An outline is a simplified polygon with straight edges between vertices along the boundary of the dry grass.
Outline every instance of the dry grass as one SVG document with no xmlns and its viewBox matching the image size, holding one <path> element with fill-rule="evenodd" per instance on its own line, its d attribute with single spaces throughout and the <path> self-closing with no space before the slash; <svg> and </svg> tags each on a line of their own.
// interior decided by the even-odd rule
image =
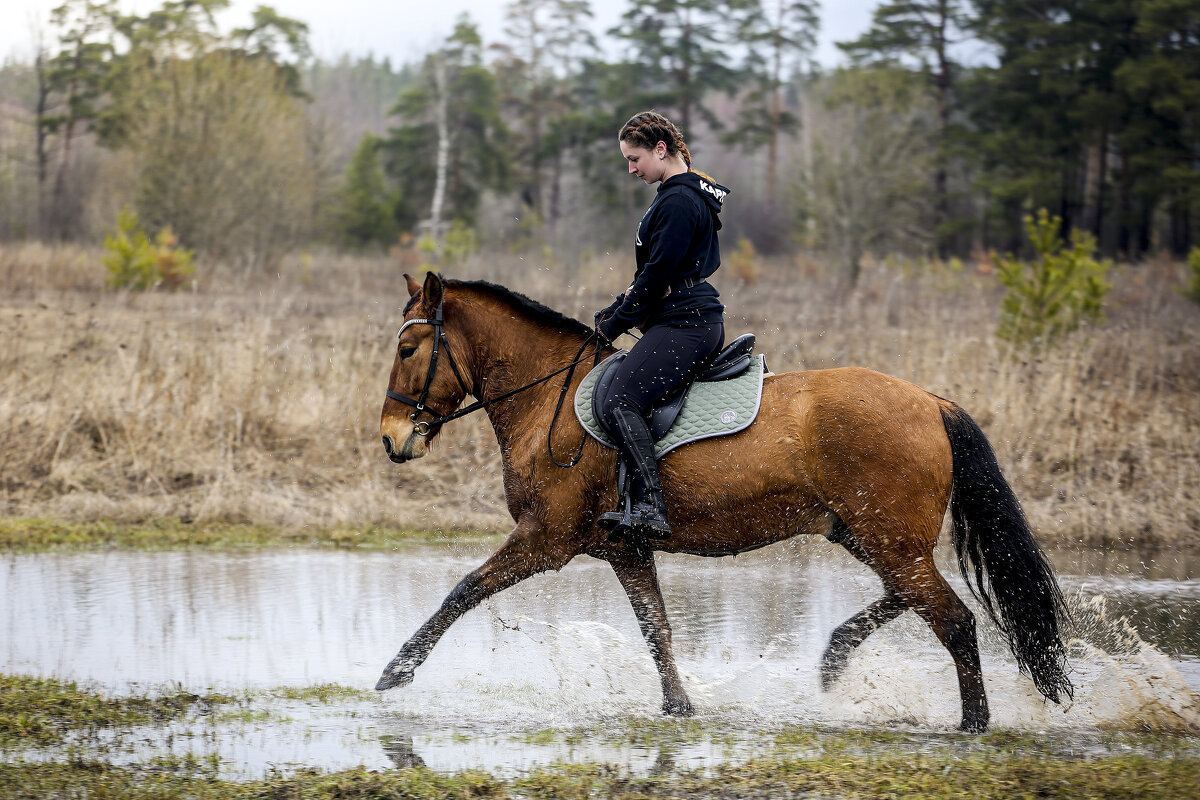
<svg viewBox="0 0 1200 800">
<path fill-rule="evenodd" d="M 32 245 L 0 253 L 0 514 L 78 520 L 144 521 L 162 517 L 275 525 L 286 528 L 376 525 L 405 528 L 506 530 L 511 524 L 503 499 L 495 440 L 482 415 L 451 424 L 431 457 L 401 468 L 387 461 L 378 442 L 378 415 L 405 293 L 397 265 L 384 258 L 294 256 L 271 277 L 198 267 L 199 285 L 188 292 L 139 294 L 105 291 L 98 253 Z M 818 263 L 761 263 L 756 285 L 719 280 L 729 311 L 728 334 L 755 331 L 774 371 L 860 364 L 908 379 L 963 405 L 983 425 L 1037 529 L 1049 540 L 1146 546 L 1200 544 L 1200 386 L 1199 307 L 1178 296 L 1182 267 L 1160 262 L 1119 271 L 1107 322 L 1036 358 L 1011 355 L 994 336 L 1000 293 L 990 275 L 934 267 L 868 268 L 858 289 L 846 297 Z M 545 269 L 513 256 L 469 264 L 453 276 L 496 280 L 583 320 L 628 278 L 622 257 L 569 272 Z"/>
</svg>

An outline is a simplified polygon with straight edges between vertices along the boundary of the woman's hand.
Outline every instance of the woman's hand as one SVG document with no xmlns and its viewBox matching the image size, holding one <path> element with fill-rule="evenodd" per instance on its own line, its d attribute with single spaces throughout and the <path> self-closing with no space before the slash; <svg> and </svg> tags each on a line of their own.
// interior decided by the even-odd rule
<svg viewBox="0 0 1200 800">
<path fill-rule="evenodd" d="M 612 340 L 604 332 L 602 328 L 603 324 L 612 316 L 613 312 L 611 308 L 594 312 L 594 328 L 602 339 L 611 344 Z"/>
</svg>

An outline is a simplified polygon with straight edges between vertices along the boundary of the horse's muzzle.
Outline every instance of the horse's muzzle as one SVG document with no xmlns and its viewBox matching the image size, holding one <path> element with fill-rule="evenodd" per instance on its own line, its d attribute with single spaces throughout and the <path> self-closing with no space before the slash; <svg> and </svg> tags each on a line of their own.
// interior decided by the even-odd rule
<svg viewBox="0 0 1200 800">
<path fill-rule="evenodd" d="M 423 438 L 414 432 L 408 435 L 403 445 L 398 450 L 391 436 L 386 435 L 381 438 L 386 453 L 391 461 L 395 463 L 402 463 L 422 457 L 427 453 L 428 449 Z"/>
</svg>

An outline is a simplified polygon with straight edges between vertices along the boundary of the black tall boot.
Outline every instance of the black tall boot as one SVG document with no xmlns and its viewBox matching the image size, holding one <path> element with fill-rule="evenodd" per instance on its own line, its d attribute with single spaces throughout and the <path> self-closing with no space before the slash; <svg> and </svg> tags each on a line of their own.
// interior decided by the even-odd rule
<svg viewBox="0 0 1200 800">
<path fill-rule="evenodd" d="M 657 468 L 652 437 L 646 420 L 635 410 L 618 405 L 611 413 L 613 433 L 619 449 L 633 473 L 630 508 L 627 515 L 624 509 L 602 513 L 597 521 L 601 527 L 619 534 L 624 532 L 649 539 L 669 538 L 671 532 L 668 521 L 665 499 Z"/>
</svg>

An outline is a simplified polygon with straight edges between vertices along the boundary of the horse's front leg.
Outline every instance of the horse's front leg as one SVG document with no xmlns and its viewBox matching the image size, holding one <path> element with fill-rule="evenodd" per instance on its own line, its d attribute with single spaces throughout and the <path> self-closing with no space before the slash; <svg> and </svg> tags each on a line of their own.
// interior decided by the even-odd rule
<svg viewBox="0 0 1200 800">
<path fill-rule="evenodd" d="M 381 690 L 409 684 L 413 679 L 415 669 L 423 663 L 435 645 L 454 622 L 465 613 L 493 595 L 543 571 L 561 569 L 576 553 L 556 549 L 544 536 L 544 528 L 540 522 L 523 519 L 497 551 L 478 568 L 462 579 L 446 597 L 439 608 L 405 644 L 386 667 L 375 688 Z"/>
<path fill-rule="evenodd" d="M 671 632 L 656 572 L 653 553 L 646 551 L 626 554 L 608 559 L 627 594 L 660 676 L 663 694 L 663 712 L 673 716 L 692 716 L 693 709 L 680 680 L 671 648 Z"/>
</svg>

